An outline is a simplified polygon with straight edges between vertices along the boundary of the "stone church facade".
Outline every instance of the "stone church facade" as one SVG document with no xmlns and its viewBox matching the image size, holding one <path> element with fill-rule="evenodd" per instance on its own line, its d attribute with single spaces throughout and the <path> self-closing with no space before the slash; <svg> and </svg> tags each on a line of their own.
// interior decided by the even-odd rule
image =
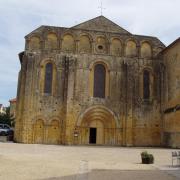
<svg viewBox="0 0 180 180">
<path fill-rule="evenodd" d="M 171 46 L 166 48 L 164 44 L 155 37 L 136 35 L 132 34 L 103 16 L 100 16 L 93 19 L 70 28 L 45 26 L 40 27 L 26 36 L 25 51 L 19 54 L 21 69 L 19 73 L 17 96 L 16 118 L 15 131 L 15 141 L 25 143 L 59 144 L 78 145 L 90 144 L 107 145 L 132 146 L 171 146 L 176 147 L 180 146 L 180 118 L 179 114 L 180 92 L 180 73 L 178 68 L 180 68 L 179 39 Z M 176 64 L 169 61 L 172 55 L 176 60 Z M 173 98 L 168 94 L 173 93 Z M 172 81 L 176 78 L 176 82 Z"/>
</svg>

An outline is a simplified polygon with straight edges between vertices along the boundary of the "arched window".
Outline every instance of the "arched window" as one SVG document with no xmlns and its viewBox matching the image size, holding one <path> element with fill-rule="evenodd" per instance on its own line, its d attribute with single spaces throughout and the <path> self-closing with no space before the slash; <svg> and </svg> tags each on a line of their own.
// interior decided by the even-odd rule
<svg viewBox="0 0 180 180">
<path fill-rule="evenodd" d="M 105 86 L 106 76 L 106 72 L 105 67 L 101 64 L 97 64 L 96 66 L 95 64 L 94 73 L 94 97 L 105 98 Z"/>
<path fill-rule="evenodd" d="M 45 76 L 44 89 L 44 93 L 46 93 L 51 94 L 52 92 L 52 87 L 53 73 L 53 67 L 52 63 L 47 63 L 45 67 Z"/>
<path fill-rule="evenodd" d="M 144 70 L 143 77 L 143 97 L 146 101 L 147 100 L 150 98 L 150 74 L 148 70 Z"/>
</svg>

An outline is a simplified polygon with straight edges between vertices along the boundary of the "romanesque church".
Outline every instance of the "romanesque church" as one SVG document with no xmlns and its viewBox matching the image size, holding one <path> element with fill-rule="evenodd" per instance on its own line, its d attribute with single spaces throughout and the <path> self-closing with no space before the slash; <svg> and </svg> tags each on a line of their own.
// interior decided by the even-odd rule
<svg viewBox="0 0 180 180">
<path fill-rule="evenodd" d="M 91 144 L 102 145 L 135 146 L 151 146 L 180 147 L 180 37 L 167 47 L 161 42 L 158 38 L 144 35 L 136 35 L 129 32 L 105 17 L 100 16 L 75 26 L 68 28 L 63 27 L 41 26 L 29 34 L 25 38 L 25 50 L 19 54 L 21 68 L 19 73 L 17 93 L 16 121 L 15 126 L 15 142 L 28 143 L 54 144 L 77 145 L 87 145 Z"/>
</svg>

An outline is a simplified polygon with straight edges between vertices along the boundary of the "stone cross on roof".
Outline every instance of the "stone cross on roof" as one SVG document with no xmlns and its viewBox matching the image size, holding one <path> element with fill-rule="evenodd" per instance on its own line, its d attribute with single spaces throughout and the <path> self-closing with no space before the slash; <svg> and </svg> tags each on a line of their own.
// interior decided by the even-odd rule
<svg viewBox="0 0 180 180">
<path fill-rule="evenodd" d="M 101 17 L 103 13 L 103 10 L 107 9 L 103 7 L 103 5 L 102 1 L 100 1 L 101 5 L 98 7 L 101 11 Z"/>
</svg>

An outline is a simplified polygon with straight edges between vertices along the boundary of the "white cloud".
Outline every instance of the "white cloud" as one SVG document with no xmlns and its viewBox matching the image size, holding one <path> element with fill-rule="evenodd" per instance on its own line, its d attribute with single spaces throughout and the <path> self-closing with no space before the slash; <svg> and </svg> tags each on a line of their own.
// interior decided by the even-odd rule
<svg viewBox="0 0 180 180">
<path fill-rule="evenodd" d="M 0 104 L 2 102 L 8 104 L 9 99 L 16 95 L 17 78 L 20 67 L 18 57 L 18 53 L 24 49 L 24 36 L 41 25 L 49 25 L 69 27 L 100 15 L 100 9 L 97 8 L 100 4 L 100 0 L 75 0 L 77 1 L 69 0 L 27 0 L 23 1 L 19 0 L 0 0 L 0 22 L 1 26 L 0 31 Z M 180 13 L 179 9 L 180 5 L 180 0 L 150 0 L 103 0 L 103 5 L 106 9 L 103 11 L 105 16 L 129 31 L 135 34 L 139 34 L 157 36 L 167 45 L 177 38 L 179 34 L 180 25 L 179 21 Z"/>
</svg>

